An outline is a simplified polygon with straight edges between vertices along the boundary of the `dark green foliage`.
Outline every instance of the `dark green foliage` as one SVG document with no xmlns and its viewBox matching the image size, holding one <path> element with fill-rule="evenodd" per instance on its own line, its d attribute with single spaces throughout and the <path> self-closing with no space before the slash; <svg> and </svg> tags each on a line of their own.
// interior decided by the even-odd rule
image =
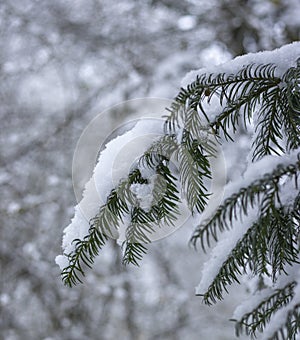
<svg viewBox="0 0 300 340">
<path fill-rule="evenodd" d="M 228 255 L 224 254 L 224 261 L 208 288 L 202 295 L 205 303 L 209 305 L 221 299 L 229 284 L 239 281 L 239 276 L 246 273 L 259 276 L 263 280 L 266 276 L 273 281 L 275 290 L 254 309 L 235 322 L 237 335 L 244 332 L 250 336 L 262 331 L 278 310 L 293 303 L 287 312 L 285 324 L 280 324 L 272 339 L 294 339 L 299 329 L 299 305 L 293 301 L 295 288 L 299 282 L 292 281 L 282 288 L 276 288 L 278 277 L 286 275 L 288 267 L 299 263 L 300 199 L 298 180 L 300 169 L 300 156 L 288 158 L 292 151 L 300 147 L 300 58 L 294 67 L 289 68 L 283 76 L 279 75 L 274 64 L 261 65 L 248 64 L 235 74 L 201 74 L 185 89 L 181 89 L 168 111 L 165 123 L 165 135 L 153 144 L 139 160 L 134 170 L 110 194 L 105 205 L 99 208 L 99 213 L 90 222 L 90 233 L 82 240 L 75 240 L 75 249 L 69 256 L 69 266 L 63 270 L 62 277 L 65 284 L 71 286 L 81 281 L 80 275 L 84 275 L 83 265 L 90 267 L 108 238 L 116 236 L 120 224 L 125 217 L 130 220 L 123 245 L 123 263 L 138 265 L 146 251 L 146 244 L 151 242 L 151 235 L 164 224 L 172 225 L 180 213 L 178 206 L 183 198 L 192 213 L 204 211 L 210 194 L 207 188 L 211 177 L 210 158 L 215 156 L 217 144 L 224 140 L 233 140 L 240 124 L 246 129 L 251 124 L 255 123 L 255 134 L 251 150 L 252 161 L 258 161 L 268 155 L 276 156 L 274 166 L 253 181 L 245 181 L 245 185 L 225 200 L 209 219 L 196 228 L 190 241 L 195 247 L 199 242 L 204 250 L 219 238 L 221 232 L 235 228 L 237 221 L 243 229 L 243 219 L 252 208 L 257 210 L 257 218 L 236 243 Z M 152 207 L 145 211 L 129 187 L 134 183 L 147 184 L 149 180 L 142 177 L 141 168 L 148 168 L 155 176 Z M 211 116 L 207 108 L 213 103 L 216 114 Z M 283 194 L 286 190 L 291 195 L 289 199 L 283 199 Z M 283 153 L 288 156 L 281 162 Z"/>
<path fill-rule="evenodd" d="M 278 195 L 280 187 L 280 179 L 286 176 L 290 177 L 290 180 L 294 180 L 296 187 L 300 168 L 300 159 L 294 164 L 289 164 L 285 166 L 279 165 L 272 173 L 266 174 L 260 179 L 256 180 L 248 186 L 240 189 L 239 192 L 234 194 L 225 200 L 225 202 L 217 209 L 212 218 L 208 221 L 206 221 L 197 228 L 196 228 L 190 242 L 196 247 L 197 242 L 201 241 L 202 248 L 205 249 L 205 242 L 209 247 L 211 238 L 217 241 L 218 230 L 221 232 L 230 228 L 232 221 L 235 220 L 242 215 L 247 215 L 248 210 L 258 204 L 260 207 L 260 216 L 265 217 L 269 220 L 273 217 L 278 215 L 276 212 L 276 205 L 280 203 L 279 195 Z"/>
<path fill-rule="evenodd" d="M 225 260 L 211 284 L 203 295 L 203 299 L 206 304 L 210 304 L 215 303 L 223 298 L 223 291 L 227 291 L 227 286 L 235 282 L 239 283 L 238 277 L 244 273 L 251 272 L 256 275 L 265 275 L 271 277 L 274 283 L 280 274 L 285 271 L 285 266 L 295 263 L 299 263 L 298 253 L 297 238 L 299 238 L 299 223 L 295 222 L 294 215 L 289 211 L 285 211 L 282 209 L 274 209 L 272 215 L 262 217 L 252 225 L 244 235 L 237 243 Z"/>
<path fill-rule="evenodd" d="M 294 289 L 296 285 L 296 282 L 290 282 L 285 287 L 276 290 L 276 291 L 261 302 L 251 312 L 244 314 L 240 320 L 231 320 L 236 322 L 236 331 L 237 337 L 244 332 L 248 335 L 255 336 L 258 331 L 262 332 L 266 325 L 269 321 L 273 314 L 281 308 L 289 304 L 292 299 L 294 295 Z M 283 339 L 292 339 L 291 337 L 287 337 Z"/>
<path fill-rule="evenodd" d="M 75 244 L 75 251 L 68 255 L 69 265 L 62 272 L 62 279 L 67 286 L 71 287 L 80 281 L 82 283 L 80 275 L 84 276 L 84 271 L 82 267 L 84 264 L 90 268 L 94 262 L 94 258 L 99 254 L 99 251 L 103 246 L 108 238 L 98 230 L 97 226 L 92 224 L 89 230 L 89 234 L 82 240 L 76 239 L 73 241 Z"/>
<path fill-rule="evenodd" d="M 287 312 L 287 316 L 284 325 L 280 326 L 270 339 L 279 340 L 287 340 L 285 339 L 297 340 L 296 336 L 299 334 L 300 330 L 300 304 L 297 304 Z"/>
<path fill-rule="evenodd" d="M 131 222 L 126 231 L 126 240 L 123 245 L 125 248 L 123 259 L 123 264 L 133 264 L 138 265 L 138 262 L 146 252 L 146 247 L 141 243 L 150 243 L 151 241 L 150 236 L 161 223 L 172 224 L 172 221 L 176 220 L 179 211 L 177 205 L 179 201 L 178 192 L 175 181 L 176 179 L 170 172 L 170 170 L 161 161 L 156 168 L 156 174 L 158 175 L 155 182 L 155 188 L 153 191 L 153 200 L 154 202 L 149 211 L 146 211 L 139 207 L 133 206 L 131 213 Z"/>
</svg>

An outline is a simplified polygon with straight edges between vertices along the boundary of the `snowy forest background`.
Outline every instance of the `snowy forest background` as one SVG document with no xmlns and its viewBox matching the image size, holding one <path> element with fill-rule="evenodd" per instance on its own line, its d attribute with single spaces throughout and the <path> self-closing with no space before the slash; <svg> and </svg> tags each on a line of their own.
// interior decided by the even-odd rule
<svg viewBox="0 0 300 340">
<path fill-rule="evenodd" d="M 1 267 L 0 326 L 1 338 L 10 340 L 19 339 L 206 339 L 234 339 L 234 326 L 228 320 L 239 300 L 239 292 L 245 292 L 247 285 L 233 288 L 234 294 L 215 307 L 204 306 L 194 294 L 194 288 L 200 279 L 201 265 L 207 257 L 188 248 L 188 241 L 192 230 L 187 225 L 169 237 L 152 244 L 141 268 L 123 267 L 120 263 L 120 249 L 112 242 L 95 264 L 93 272 L 87 274 L 85 284 L 71 289 L 64 287 L 61 281 L 59 268 L 54 263 L 55 256 L 61 252 L 61 232 L 70 221 L 76 201 L 72 185 L 72 158 L 78 140 L 84 128 L 98 113 L 122 101 L 142 97 L 174 97 L 178 91 L 181 80 L 189 70 L 227 61 L 237 55 L 264 50 L 269 50 L 299 39 L 300 25 L 300 4 L 298 0 L 220 0 L 204 1 L 186 0 L 140 1 L 126 0 L 114 2 L 104 0 L 76 1 L 62 1 L 6 0 L 0 4 L 0 21 L 1 35 L 0 62 L 1 126 L 0 181 L 2 196 L 0 205 L 1 229 L 0 254 Z M 111 118 L 111 122 L 122 122 L 126 113 L 115 111 Z M 110 122 L 106 122 L 107 134 L 110 128 Z M 232 154 L 232 160 L 240 155 Z"/>
</svg>

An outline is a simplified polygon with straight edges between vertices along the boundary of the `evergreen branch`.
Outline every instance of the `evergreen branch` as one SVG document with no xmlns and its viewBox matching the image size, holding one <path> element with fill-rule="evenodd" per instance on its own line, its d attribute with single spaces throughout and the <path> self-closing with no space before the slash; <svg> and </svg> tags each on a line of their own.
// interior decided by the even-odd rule
<svg viewBox="0 0 300 340">
<path fill-rule="evenodd" d="M 297 284 L 295 281 L 289 283 L 284 287 L 275 291 L 272 295 L 265 299 L 257 306 L 251 311 L 243 315 L 240 320 L 231 319 L 236 322 L 235 328 L 236 334 L 239 337 L 244 331 L 246 335 L 255 336 L 257 332 L 263 332 L 266 325 L 270 320 L 275 313 L 281 308 L 289 304 L 294 296 L 294 289 Z M 287 337 L 286 339 L 292 339 L 292 337 Z"/>
<path fill-rule="evenodd" d="M 251 64 L 246 66 L 235 75 L 231 74 L 208 75 L 204 74 L 197 77 L 196 81 L 181 91 L 172 104 L 169 110 L 170 114 L 167 118 L 165 125 L 166 131 L 174 131 L 185 123 L 191 111 L 201 112 L 212 129 L 217 132 L 221 128 L 226 139 L 233 139 L 228 131 L 231 127 L 235 131 L 242 115 L 245 128 L 252 117 L 254 110 L 259 108 L 260 102 L 262 104 L 258 112 L 260 119 L 257 128 L 259 132 L 254 142 L 254 150 L 253 159 L 258 159 L 268 154 L 277 154 L 285 150 L 281 143 L 283 131 L 287 134 L 287 150 L 295 149 L 300 145 L 299 122 L 300 101 L 299 80 L 299 60 L 297 66 L 288 70 L 282 79 L 275 77 L 275 66 L 271 64 L 265 65 L 257 65 Z M 205 99 L 209 103 L 215 95 L 219 98 L 220 106 L 220 113 L 211 123 L 203 107 Z M 283 130 L 282 121 L 286 129 Z"/>
<path fill-rule="evenodd" d="M 257 222 L 252 225 L 238 242 L 227 257 L 209 286 L 206 292 L 202 295 L 204 303 L 209 305 L 223 299 L 223 291 L 227 292 L 227 286 L 235 282 L 239 283 L 238 276 L 250 271 L 255 275 L 263 275 L 272 276 L 273 282 L 275 282 L 278 275 L 285 271 L 285 266 L 289 264 L 299 263 L 299 223 L 295 221 L 293 212 L 282 207 L 278 209 L 274 209 L 272 215 L 261 217 Z"/>
<path fill-rule="evenodd" d="M 276 67 L 272 64 L 264 65 L 258 65 L 250 64 L 241 69 L 237 74 L 230 74 L 228 75 L 224 73 L 216 75 L 214 74 L 197 76 L 196 81 L 187 86 L 187 90 L 182 88 L 178 95 L 174 100 L 169 110 L 170 114 L 166 120 L 165 127 L 166 131 L 175 131 L 185 119 L 185 114 L 191 109 L 197 111 L 197 107 L 204 114 L 205 118 L 216 131 L 221 126 L 226 137 L 231 137 L 226 134 L 228 125 L 233 124 L 234 130 L 239 118 L 239 112 L 243 107 L 244 115 L 244 122 L 252 117 L 252 112 L 260 101 L 263 94 L 268 92 L 271 88 L 277 88 L 282 80 L 274 75 Z M 213 122 L 210 122 L 201 103 L 206 99 L 208 103 L 216 96 L 218 96 L 221 108 L 226 101 L 227 105 L 224 109 L 220 108 L 221 112 Z"/>
<path fill-rule="evenodd" d="M 188 134 L 191 140 L 198 140 L 200 144 L 204 144 L 206 145 L 210 139 L 208 138 L 213 136 L 213 134 L 210 126 L 207 122 L 203 122 L 203 120 L 200 115 L 197 111 L 191 108 L 187 109 L 186 108 L 184 115 L 183 128 Z M 203 111 L 205 114 L 204 110 Z"/>
<path fill-rule="evenodd" d="M 225 229 L 229 230 L 233 220 L 237 219 L 239 215 L 247 215 L 248 209 L 259 202 L 261 203 L 261 215 L 269 215 L 274 210 L 277 203 L 280 203 L 278 194 L 280 186 L 279 180 L 285 176 L 292 177 L 295 179 L 295 185 L 297 185 L 298 173 L 300 169 L 300 160 L 298 159 L 295 164 L 283 165 L 278 165 L 276 169 L 262 178 L 251 183 L 249 186 L 241 188 L 238 192 L 226 199 L 222 205 L 221 204 L 210 220 L 203 223 L 197 227 L 192 236 L 191 243 L 195 246 L 200 239 L 201 241 L 202 247 L 205 251 L 204 239 L 209 247 L 210 245 L 210 237 L 217 241 L 218 230 L 222 233 Z"/>
<path fill-rule="evenodd" d="M 176 184 L 176 178 L 171 173 L 168 167 L 161 162 L 156 168 L 157 175 L 156 184 L 153 190 L 153 201 L 155 202 L 147 212 L 138 207 L 134 207 L 131 214 L 131 222 L 126 231 L 126 240 L 123 245 L 125 249 L 122 262 L 126 265 L 132 263 L 130 264 L 138 265 L 138 263 L 146 252 L 146 248 L 142 243 L 151 243 L 150 234 L 155 233 L 155 227 L 159 226 L 163 224 L 172 225 L 177 218 L 180 212 L 178 208 L 178 204 L 180 200 L 178 196 L 178 192 Z"/>
<path fill-rule="evenodd" d="M 300 145 L 300 113 L 294 110 L 290 105 L 287 92 L 285 90 L 283 91 L 284 95 L 280 102 L 279 101 L 280 108 L 283 118 L 284 134 L 287 140 L 286 143 L 286 147 L 288 151 L 295 149 L 297 149 Z"/>
<path fill-rule="evenodd" d="M 79 282 L 82 283 L 81 276 L 84 276 L 83 264 L 90 268 L 94 261 L 95 257 L 99 254 L 99 250 L 103 247 L 107 239 L 106 235 L 101 233 L 95 225 L 92 225 L 89 230 L 89 235 L 85 236 L 83 240 L 77 239 L 74 240 L 75 245 L 75 249 L 72 253 L 68 255 L 69 264 L 70 265 L 63 269 L 62 274 L 62 279 L 65 285 L 71 287 Z"/>
<path fill-rule="evenodd" d="M 154 232 L 154 230 L 150 223 L 144 222 L 142 226 L 140 221 L 138 222 L 133 222 L 127 227 L 126 234 L 126 240 L 123 244 L 123 247 L 126 247 L 123 255 L 122 262 L 125 265 L 131 264 L 139 266 L 139 261 L 142 260 L 142 257 L 147 251 L 146 247 L 141 243 L 149 243 L 150 240 L 146 233 L 150 233 Z"/>
<path fill-rule="evenodd" d="M 115 238 L 118 231 L 119 223 L 123 221 L 123 217 L 130 212 L 130 206 L 137 204 L 130 187 L 134 183 L 138 183 L 142 184 L 147 183 L 146 179 L 142 178 L 140 170 L 136 168 L 129 175 L 127 179 L 121 181 L 117 187 L 113 189 L 107 199 L 107 203 L 100 207 L 99 213 L 90 221 L 90 225 L 89 234 L 82 240 L 77 239 L 73 241 L 76 245 L 74 251 L 68 254 L 69 264 L 62 272 L 62 279 L 66 285 L 71 286 L 81 281 L 80 275 L 84 277 L 84 272 L 82 264 L 84 264 L 91 268 L 95 258 L 104 244 L 108 236 Z M 179 213 L 177 205 L 179 201 L 178 192 L 175 182 L 176 178 L 171 173 L 167 166 L 164 166 L 161 161 L 165 157 L 160 155 L 157 159 L 153 159 L 155 153 L 148 151 L 149 158 L 145 152 L 144 161 L 152 166 L 158 161 L 160 162 L 156 168 L 156 172 L 165 180 L 162 185 L 162 180 L 158 181 L 154 189 L 155 198 L 158 203 L 152 207 L 150 212 L 145 215 L 140 208 L 141 221 L 146 217 L 148 222 L 157 223 L 162 220 L 165 223 L 173 223 Z M 157 143 L 156 150 L 161 146 L 161 152 L 169 152 L 174 149 L 174 142 L 172 143 L 172 137 L 168 137 L 170 150 L 163 146 L 162 143 Z M 131 248 L 137 247 L 145 250 L 144 246 L 129 242 Z M 138 234 L 136 239 L 145 241 L 141 234 Z M 135 228 L 139 233 L 141 229 Z M 160 194 L 164 191 L 163 195 Z"/>
<path fill-rule="evenodd" d="M 122 263 L 125 265 L 132 264 L 136 266 L 139 266 L 139 261 L 141 261 L 143 256 L 143 255 L 147 253 L 147 249 L 146 248 L 143 244 L 139 243 L 134 243 L 126 241 L 125 241 L 123 245 L 125 248 L 123 256 Z"/>
<path fill-rule="evenodd" d="M 164 161 L 169 162 L 175 153 L 178 148 L 178 144 L 176 140 L 176 136 L 174 134 L 170 135 L 166 135 L 162 136 L 159 140 L 153 143 L 149 148 L 141 157 L 138 162 L 139 166 L 147 167 L 149 168 L 156 169 L 157 165 Z"/>
<path fill-rule="evenodd" d="M 215 303 L 219 300 L 223 300 L 223 290 L 228 294 L 227 286 L 235 282 L 240 284 L 238 277 L 244 273 L 246 273 L 248 268 L 247 265 L 250 264 L 250 268 L 255 270 L 259 273 L 267 273 L 267 262 L 265 242 L 266 226 L 266 219 L 262 219 L 258 222 L 253 224 L 244 235 L 241 240 L 239 240 L 226 259 L 220 268 L 217 274 L 211 282 L 208 288 L 204 294 L 198 294 L 202 296 L 205 304 L 210 305 Z"/>
<path fill-rule="evenodd" d="M 279 274 L 280 276 L 282 273 L 287 274 L 285 268 L 288 265 L 292 265 L 299 262 L 299 219 L 297 222 L 294 217 L 294 214 L 289 212 L 285 213 L 283 208 L 275 211 L 276 215 L 271 220 L 270 225 L 268 229 L 267 239 L 267 248 L 269 260 L 272 270 L 272 279 L 275 283 Z"/>
<path fill-rule="evenodd" d="M 154 212 L 158 222 L 160 222 L 163 224 L 172 225 L 177 218 L 180 213 L 178 206 L 179 202 L 180 204 L 179 192 L 176 184 L 177 180 L 175 176 L 173 176 L 168 166 L 161 162 L 156 169 L 158 175 L 157 180 L 157 187 L 154 187 L 153 194 L 154 198 L 154 202 L 158 202 L 152 207 L 153 212 Z"/>
<path fill-rule="evenodd" d="M 256 135 L 253 144 L 253 159 L 258 159 L 270 154 L 280 154 L 300 147 L 300 57 L 295 67 L 290 67 L 281 79 L 275 76 L 276 66 L 271 64 L 263 65 L 248 64 L 235 74 L 203 74 L 197 77 L 195 82 L 180 91 L 168 110 L 169 114 L 165 122 L 165 134 L 148 149 L 140 159 L 135 169 L 111 191 L 105 204 L 99 208 L 98 214 L 89 222 L 90 226 L 88 235 L 82 240 L 74 239 L 75 249 L 68 256 L 69 264 L 62 272 L 62 280 L 70 287 L 81 281 L 85 267 L 91 268 L 95 258 L 109 237 L 117 237 L 120 222 L 126 217 L 130 215 L 130 222 L 126 230 L 126 238 L 123 244 L 123 263 L 138 265 L 147 250 L 145 245 L 151 241 L 151 234 L 164 224 L 173 225 L 180 213 L 178 205 L 180 201 L 178 187 L 181 188 L 191 211 L 203 212 L 209 196 L 206 183 L 211 177 L 209 158 L 215 156 L 215 141 L 220 142 L 221 136 L 231 140 L 241 121 L 247 127 L 252 121 L 253 115 L 257 115 Z M 233 282 L 239 282 L 239 275 L 250 271 L 255 275 L 271 277 L 275 284 L 279 275 L 286 274 L 287 265 L 299 264 L 300 222 L 300 192 L 292 203 L 283 204 L 280 199 L 284 182 L 294 180 L 297 189 L 300 166 L 299 155 L 297 162 L 287 165 L 280 165 L 275 169 L 227 198 L 210 219 L 196 229 L 190 241 L 195 247 L 200 240 L 203 249 L 210 244 L 212 238 L 217 241 L 219 232 L 233 227 L 233 222 L 248 214 L 250 208 L 258 205 L 259 216 L 236 244 L 219 269 L 203 296 L 204 303 L 211 304 L 223 298 L 223 294 Z M 300 306 L 295 304 L 288 309 L 288 305 L 293 299 L 296 282 L 291 282 L 264 300 L 250 312 L 244 315 L 236 324 L 237 336 L 243 332 L 253 336 L 262 331 L 277 311 L 284 306 L 287 311 L 285 323 L 279 326 L 271 339 L 294 339 L 299 331 L 300 317 L 299 312 Z M 132 184 L 148 184 L 149 180 L 142 177 L 142 170 L 149 170 L 154 177 L 151 207 L 146 211 L 141 208 L 142 204 L 131 188 Z M 178 161 L 178 174 L 174 168 L 172 156 Z M 209 113 L 210 104 L 216 104 L 211 107 L 215 110 L 212 116 Z"/>
<path fill-rule="evenodd" d="M 98 214 L 89 221 L 90 226 L 89 233 L 83 240 L 77 239 L 74 240 L 75 248 L 68 256 L 69 264 L 61 273 L 64 284 L 70 286 L 74 285 L 82 281 L 80 276 L 84 276 L 83 264 L 90 268 L 91 268 L 95 258 L 99 254 L 99 250 L 103 247 L 109 235 L 114 238 L 117 231 L 117 228 L 124 215 L 129 213 L 129 205 L 125 202 L 129 200 L 129 186 L 131 182 L 142 181 L 141 175 L 138 170 L 135 170 L 129 174 L 129 181 L 121 181 L 116 189 L 113 189 L 110 194 L 105 205 L 101 206 Z"/>
<path fill-rule="evenodd" d="M 282 91 L 278 88 L 274 88 L 264 94 L 263 99 L 263 103 L 260 108 L 258 114 L 258 122 L 256 126 L 256 131 L 258 131 L 254 142 L 253 143 L 254 148 L 253 155 L 253 160 L 257 159 L 261 159 L 263 156 L 273 154 L 279 155 L 284 152 L 284 149 L 280 142 L 283 136 L 281 131 L 282 127 L 282 112 L 278 109 L 281 107 L 279 103 L 283 100 Z"/>
<path fill-rule="evenodd" d="M 300 145 L 300 57 L 297 61 L 297 66 L 289 69 L 284 75 L 283 80 L 286 84 L 284 90 L 285 99 L 280 103 L 282 107 L 281 110 L 284 117 L 284 124 L 285 130 L 287 137 L 287 149 L 289 150 L 298 148 Z"/>
<path fill-rule="evenodd" d="M 300 333 L 300 304 L 296 304 L 293 308 L 288 311 L 285 322 L 282 326 L 279 327 L 269 339 L 270 340 L 287 340 L 285 339 L 297 340 L 297 339 L 296 335 Z"/>
<path fill-rule="evenodd" d="M 180 180 L 183 194 L 187 201 L 189 207 L 192 212 L 197 211 L 202 212 L 206 206 L 209 195 L 207 192 L 206 186 L 204 182 L 205 179 L 211 179 L 211 172 L 208 157 L 204 153 L 204 147 L 196 140 L 192 140 L 189 131 L 184 130 L 181 144 L 178 149 L 177 156 L 179 163 Z"/>
<path fill-rule="evenodd" d="M 234 133 L 235 132 L 240 121 L 241 113 L 242 113 L 243 120 L 245 128 L 247 127 L 247 121 L 249 122 L 253 115 L 254 110 L 258 108 L 264 94 L 268 93 L 269 90 L 273 88 L 277 88 L 278 84 L 276 83 L 272 83 L 268 84 L 256 84 L 256 86 L 246 84 L 245 87 L 250 87 L 250 91 L 242 96 L 239 97 L 233 100 L 230 98 L 227 99 L 227 104 L 221 112 L 210 125 L 223 129 L 222 130 L 226 139 L 233 139 L 227 131 L 232 128 Z"/>
</svg>

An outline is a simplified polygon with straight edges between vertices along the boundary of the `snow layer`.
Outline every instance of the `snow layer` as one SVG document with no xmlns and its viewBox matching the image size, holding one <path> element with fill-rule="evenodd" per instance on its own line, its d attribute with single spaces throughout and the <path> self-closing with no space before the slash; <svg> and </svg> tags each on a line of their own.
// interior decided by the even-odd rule
<svg viewBox="0 0 300 340">
<path fill-rule="evenodd" d="M 236 244 L 244 234 L 250 228 L 257 218 L 257 213 L 256 209 L 251 209 L 248 213 L 248 215 L 244 217 L 242 221 L 238 220 L 234 221 L 232 225 L 232 230 L 227 231 L 223 233 L 223 239 L 219 241 L 212 251 L 209 260 L 205 262 L 203 266 L 201 279 L 199 284 L 195 289 L 196 295 L 201 295 L 205 293 L 222 266 L 222 265 L 229 254 Z"/>
<path fill-rule="evenodd" d="M 277 166 L 281 164 L 285 166 L 289 164 L 292 164 L 296 162 L 298 158 L 298 154 L 300 153 L 300 148 L 293 150 L 288 154 L 278 157 L 280 156 L 269 155 L 254 163 L 250 163 L 247 168 L 247 169 L 241 177 L 233 181 L 228 183 L 225 189 L 225 195 L 224 200 L 240 190 L 241 188 L 246 187 L 256 180 L 263 178 L 264 175 L 273 171 L 277 168 Z"/>
<path fill-rule="evenodd" d="M 152 204 L 153 198 L 153 194 L 152 194 L 154 186 L 155 176 L 152 176 L 149 180 L 150 184 L 141 184 L 137 183 L 130 185 L 130 189 L 134 195 L 135 194 L 137 201 L 138 199 L 139 205 L 140 207 L 147 212 L 150 211 Z"/>
<path fill-rule="evenodd" d="M 94 178 L 97 190 L 102 200 L 102 204 L 106 202 L 106 199 L 112 189 L 118 184 L 119 180 L 127 177 L 130 170 L 134 163 L 153 142 L 159 137 L 163 135 L 163 119 L 146 119 L 148 118 L 141 120 L 129 131 L 122 135 L 117 137 L 108 143 L 105 148 L 101 153 L 94 171 Z"/>
<path fill-rule="evenodd" d="M 98 213 L 100 206 L 104 205 L 110 192 L 118 183 L 122 179 L 126 178 L 131 168 L 147 148 L 158 138 L 163 134 L 163 119 L 145 119 L 139 120 L 131 130 L 109 142 L 99 156 L 93 175 L 85 187 L 82 200 L 75 208 L 75 213 L 71 222 L 64 230 L 64 234 L 62 244 L 64 254 L 68 254 L 72 252 L 75 246 L 71 243 L 75 239 L 82 239 L 88 234 L 89 226 L 89 220 Z M 67 264 L 67 257 L 64 255 L 58 255 L 55 260 L 62 270 Z M 149 205 L 149 197 L 141 203 Z M 140 191 L 136 194 L 142 195 Z"/>
<path fill-rule="evenodd" d="M 295 294 L 291 302 L 286 306 L 281 308 L 276 312 L 267 325 L 264 331 L 263 335 L 262 340 L 266 340 L 270 339 L 277 330 L 285 324 L 287 316 L 289 311 L 293 310 L 294 307 L 300 303 L 300 273 L 299 275 L 300 265 L 295 265 L 289 271 L 289 275 L 283 276 L 285 283 L 286 284 L 294 280 L 298 283 L 294 289 Z M 280 287 L 284 286 L 282 283 Z"/>
<path fill-rule="evenodd" d="M 276 71 L 276 75 L 279 76 L 286 72 L 287 69 L 295 65 L 296 60 L 300 57 L 300 42 L 295 42 L 271 51 L 266 51 L 255 53 L 250 53 L 243 56 L 236 57 L 236 58 L 223 64 L 210 67 L 202 68 L 198 70 L 194 70 L 188 73 L 183 79 L 181 83 L 181 87 L 185 87 L 195 81 L 197 76 L 203 74 L 209 74 L 213 73 L 215 74 L 224 72 L 228 74 L 235 73 L 245 66 L 252 63 L 259 64 L 269 64 L 271 63 L 277 65 Z"/>
<path fill-rule="evenodd" d="M 250 312 L 259 305 L 262 301 L 266 299 L 274 293 L 274 289 L 270 286 L 260 291 L 258 291 L 252 296 L 241 303 L 235 310 L 232 316 L 232 319 L 240 320 L 245 314 Z M 283 289 L 286 285 L 294 280 L 299 282 L 299 274 L 300 266 L 296 264 L 287 268 L 286 269 L 287 275 L 283 275 L 279 277 L 276 283 L 276 289 Z M 278 327 L 280 324 L 275 325 Z M 298 298 L 298 303 L 300 302 Z"/>
<path fill-rule="evenodd" d="M 71 243 L 75 239 L 81 239 L 88 234 L 89 220 L 96 215 L 100 206 L 104 204 L 112 188 L 116 186 L 120 179 L 127 177 L 130 169 L 139 156 L 154 142 L 155 138 L 163 135 L 163 120 L 146 119 L 138 121 L 131 130 L 109 142 L 100 155 L 92 177 L 86 185 L 81 202 L 75 208 L 75 214 L 70 224 L 64 231 L 62 246 L 64 253 L 67 254 L 74 250 L 74 244 Z M 182 85 L 185 86 L 195 80 L 196 76 L 202 73 L 218 73 L 222 72 L 233 73 L 240 69 L 245 65 L 251 63 L 261 64 L 266 63 L 273 63 L 277 65 L 277 75 L 284 73 L 290 67 L 294 65 L 296 60 L 300 55 L 300 43 L 296 42 L 273 51 L 250 54 L 240 57 L 221 65 L 190 72 L 184 79 Z M 273 167 L 280 163 L 291 160 L 291 157 L 296 157 L 297 151 L 290 155 L 281 157 L 277 159 L 266 157 L 261 161 L 251 165 L 244 177 L 238 182 L 234 182 L 227 187 L 227 195 L 236 191 L 239 187 L 247 185 L 246 181 L 251 181 L 256 178 L 257 173 L 261 174 L 263 168 L 267 173 Z M 62 256 L 57 256 L 56 263 L 62 268 L 66 265 L 66 259 Z M 141 203 L 148 206 L 151 198 L 150 195 L 147 200 Z M 206 285 L 202 284 L 200 288 Z"/>
<path fill-rule="evenodd" d="M 243 217 L 243 220 L 237 220 L 233 222 L 232 229 L 223 233 L 223 239 L 219 241 L 212 251 L 211 258 L 203 266 L 201 279 L 199 284 L 196 288 L 196 295 L 205 293 L 207 289 L 219 271 L 225 259 L 238 241 L 255 221 L 257 218 L 257 214 L 256 209 L 249 209 L 247 216 Z M 225 196 L 223 200 L 224 201 L 233 194 L 239 191 L 243 187 L 250 185 L 254 181 L 263 177 L 265 173 L 270 173 L 280 164 L 287 165 L 297 161 L 297 156 L 300 151 L 300 147 L 299 149 L 292 151 L 291 154 L 279 157 L 277 156 L 267 156 L 255 163 L 250 164 L 244 175 L 232 182 L 228 183 L 225 189 Z M 282 203 L 288 202 L 293 194 L 296 198 L 297 192 L 289 188 L 288 193 L 285 190 L 281 198 Z"/>
</svg>

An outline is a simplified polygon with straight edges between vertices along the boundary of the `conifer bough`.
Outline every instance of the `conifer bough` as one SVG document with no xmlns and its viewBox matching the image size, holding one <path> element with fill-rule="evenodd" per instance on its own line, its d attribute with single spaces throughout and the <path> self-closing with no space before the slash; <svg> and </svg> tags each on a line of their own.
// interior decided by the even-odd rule
<svg viewBox="0 0 300 340">
<path fill-rule="evenodd" d="M 223 298 L 224 291 L 234 282 L 240 282 L 244 274 L 257 277 L 257 291 L 255 297 L 241 304 L 234 313 L 237 335 L 245 333 L 254 337 L 262 331 L 265 339 L 295 339 L 300 330 L 300 270 L 299 261 L 300 201 L 299 186 L 300 158 L 300 43 L 295 43 L 274 51 L 247 55 L 210 70 L 201 70 L 189 84 L 181 90 L 173 102 L 165 119 L 165 134 L 149 147 L 126 178 L 121 180 L 108 196 L 105 204 L 99 207 L 98 213 L 90 220 L 88 234 L 82 238 L 75 239 L 66 247 L 64 256 L 58 256 L 57 262 L 62 268 L 62 277 L 64 284 L 71 287 L 81 281 L 84 274 L 84 267 L 90 267 L 110 236 L 117 234 L 120 223 L 127 221 L 126 238 L 123 244 L 123 264 L 139 265 L 150 241 L 149 235 L 162 225 L 175 223 L 180 213 L 179 204 L 184 200 L 195 217 L 204 211 L 210 195 L 206 183 L 211 178 L 210 157 L 214 156 L 216 143 L 234 141 L 240 128 L 253 130 L 248 166 L 242 180 L 227 184 L 226 197 L 211 217 L 197 226 L 190 241 L 196 247 L 199 243 L 204 250 L 213 245 L 216 256 L 204 265 L 201 281 L 196 289 L 197 295 L 202 296 L 205 304 L 212 304 Z M 149 209 L 143 209 L 130 188 L 134 184 L 148 184 L 149 178 L 143 176 L 146 170 L 155 176 L 152 205 Z M 177 160 L 178 172 L 172 171 L 171 155 Z M 203 140 L 203 131 L 208 131 L 211 138 Z"/>
</svg>

